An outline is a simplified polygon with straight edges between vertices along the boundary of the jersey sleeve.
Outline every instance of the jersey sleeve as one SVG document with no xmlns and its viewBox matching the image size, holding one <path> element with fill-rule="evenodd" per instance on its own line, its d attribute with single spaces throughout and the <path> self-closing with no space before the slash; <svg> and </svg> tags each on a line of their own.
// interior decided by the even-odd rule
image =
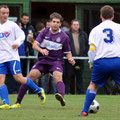
<svg viewBox="0 0 120 120">
<path fill-rule="evenodd" d="M 21 28 L 15 23 L 14 22 L 14 27 L 15 39 L 14 44 L 18 44 L 19 46 L 23 43 L 25 39 L 25 35 Z"/>
<path fill-rule="evenodd" d="M 90 32 L 89 39 L 89 45 L 92 44 L 94 44 L 96 47 L 96 41 L 95 43 L 96 37 L 96 36 L 95 32 L 96 34 L 95 29 L 94 29 Z"/>
<path fill-rule="evenodd" d="M 70 41 L 69 37 L 66 37 L 63 47 L 64 52 L 65 54 L 70 53 L 71 53 Z"/>
</svg>

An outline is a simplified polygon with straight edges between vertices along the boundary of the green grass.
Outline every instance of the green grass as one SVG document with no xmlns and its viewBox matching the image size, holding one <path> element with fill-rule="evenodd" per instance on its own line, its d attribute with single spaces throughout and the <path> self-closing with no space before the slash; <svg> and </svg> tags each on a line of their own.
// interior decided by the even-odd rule
<svg viewBox="0 0 120 120">
<path fill-rule="evenodd" d="M 60 103 L 55 99 L 54 95 L 47 95 L 47 100 L 45 104 L 43 105 L 40 104 L 39 99 L 36 94 L 33 95 L 26 95 L 21 105 L 21 108 L 17 109 L 4 110 L 0 110 L 0 120 L 120 120 L 120 96 L 118 95 L 119 96 L 109 95 L 111 96 L 105 95 L 97 95 L 96 99 L 99 103 L 100 105 L 100 109 L 98 113 L 94 114 L 90 114 L 86 117 L 78 117 L 78 115 L 81 111 L 83 107 L 84 99 L 85 96 L 83 95 L 67 95 L 65 96 L 66 102 L 66 107 L 61 107 Z M 14 103 L 16 100 L 17 95 L 10 95 L 9 99 L 10 97 L 11 104 L 15 104 Z"/>
</svg>

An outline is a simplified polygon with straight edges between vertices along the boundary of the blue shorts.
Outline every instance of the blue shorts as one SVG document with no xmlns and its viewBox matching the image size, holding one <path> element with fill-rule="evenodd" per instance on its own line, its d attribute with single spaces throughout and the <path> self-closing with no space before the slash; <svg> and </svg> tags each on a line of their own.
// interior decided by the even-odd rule
<svg viewBox="0 0 120 120">
<path fill-rule="evenodd" d="M 12 74 L 13 75 L 21 73 L 21 66 L 19 61 L 13 60 L 15 61 L 10 61 L 2 63 L 0 63 L 0 74 Z"/>
<path fill-rule="evenodd" d="M 99 59 L 95 61 L 94 62 L 92 73 L 91 80 L 93 83 L 100 87 L 103 87 L 104 83 L 105 85 L 107 81 L 110 76 L 111 76 L 118 85 L 120 85 L 120 58 L 102 58 L 104 59 Z"/>
</svg>

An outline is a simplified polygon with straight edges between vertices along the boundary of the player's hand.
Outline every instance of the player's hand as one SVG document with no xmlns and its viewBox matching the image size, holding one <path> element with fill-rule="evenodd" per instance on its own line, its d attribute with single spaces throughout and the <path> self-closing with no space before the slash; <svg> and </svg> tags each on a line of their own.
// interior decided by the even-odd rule
<svg viewBox="0 0 120 120">
<path fill-rule="evenodd" d="M 93 68 L 93 63 L 90 63 L 89 61 L 89 69 L 92 70 Z"/>
<path fill-rule="evenodd" d="M 93 68 L 94 67 L 90 66 L 89 69 L 92 70 Z"/>
<path fill-rule="evenodd" d="M 19 45 L 17 44 L 13 44 L 12 47 L 14 49 L 18 49 Z"/>
<path fill-rule="evenodd" d="M 76 62 L 75 61 L 72 57 L 68 59 L 69 63 L 73 65 L 75 65 Z"/>
<path fill-rule="evenodd" d="M 43 54 L 41 55 L 48 55 L 49 53 L 50 52 L 46 49 L 41 49 L 41 51 L 39 51 Z"/>
</svg>

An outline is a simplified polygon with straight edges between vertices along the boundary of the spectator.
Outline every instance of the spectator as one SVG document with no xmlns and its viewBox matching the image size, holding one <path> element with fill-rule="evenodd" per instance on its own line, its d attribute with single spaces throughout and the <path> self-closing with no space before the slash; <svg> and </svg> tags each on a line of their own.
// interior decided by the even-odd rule
<svg viewBox="0 0 120 120">
<path fill-rule="evenodd" d="M 29 15 L 27 13 L 23 13 L 22 17 L 21 18 L 22 30 L 24 31 L 25 35 L 25 40 L 24 45 L 25 43 L 25 49 L 24 47 L 25 51 L 25 54 L 26 56 L 31 55 L 33 55 L 33 51 L 31 42 L 33 41 L 36 36 L 35 34 L 35 30 L 33 26 L 29 23 Z M 20 51 L 21 47 L 20 45 L 19 51 L 20 55 L 23 50 Z"/>
<path fill-rule="evenodd" d="M 29 22 L 29 15 L 27 13 L 23 13 L 21 19 L 21 29 L 24 31 L 25 35 L 25 42 L 18 48 L 19 52 L 19 55 L 22 56 L 34 55 L 34 50 L 32 48 L 32 43 L 35 37 L 36 37 L 35 30 L 31 24 Z M 25 77 L 27 73 L 27 60 L 25 59 L 20 59 L 21 62 L 22 72 Z M 34 63 L 34 60 L 31 60 L 30 63 L 30 69 Z"/>
<path fill-rule="evenodd" d="M 35 26 L 37 33 L 36 35 L 38 36 L 39 33 L 44 29 L 45 29 L 45 27 L 43 23 L 42 22 L 38 22 Z"/>
<path fill-rule="evenodd" d="M 53 76 L 49 73 L 45 74 L 43 77 L 42 75 L 41 82 L 41 86 L 45 91 L 45 93 L 48 93 L 49 95 L 49 93 L 52 94 L 56 93 L 57 92 L 57 88 L 53 79 Z M 50 87 L 49 85 L 50 83 Z"/>
<path fill-rule="evenodd" d="M 51 23 L 49 19 L 48 19 L 45 24 L 46 28 L 50 27 L 50 23 Z"/>
<path fill-rule="evenodd" d="M 63 21 L 61 29 L 65 32 L 68 32 L 69 30 L 69 25 L 67 21 Z"/>
<path fill-rule="evenodd" d="M 71 28 L 68 33 L 67 33 L 70 38 L 71 46 L 72 55 L 75 56 L 85 56 L 87 55 L 88 47 L 88 37 L 86 33 L 82 30 L 81 30 L 79 25 L 79 21 L 75 19 L 76 20 L 72 20 L 71 24 Z M 73 66 L 69 64 L 67 60 L 65 60 L 64 80 L 66 88 L 66 94 L 70 93 L 69 92 L 70 84 L 73 73 L 74 72 L 76 76 L 76 86 L 77 94 L 82 94 L 84 92 L 83 89 L 83 78 L 82 78 L 84 67 L 84 61 L 82 60 L 76 60 L 76 64 Z"/>
</svg>

